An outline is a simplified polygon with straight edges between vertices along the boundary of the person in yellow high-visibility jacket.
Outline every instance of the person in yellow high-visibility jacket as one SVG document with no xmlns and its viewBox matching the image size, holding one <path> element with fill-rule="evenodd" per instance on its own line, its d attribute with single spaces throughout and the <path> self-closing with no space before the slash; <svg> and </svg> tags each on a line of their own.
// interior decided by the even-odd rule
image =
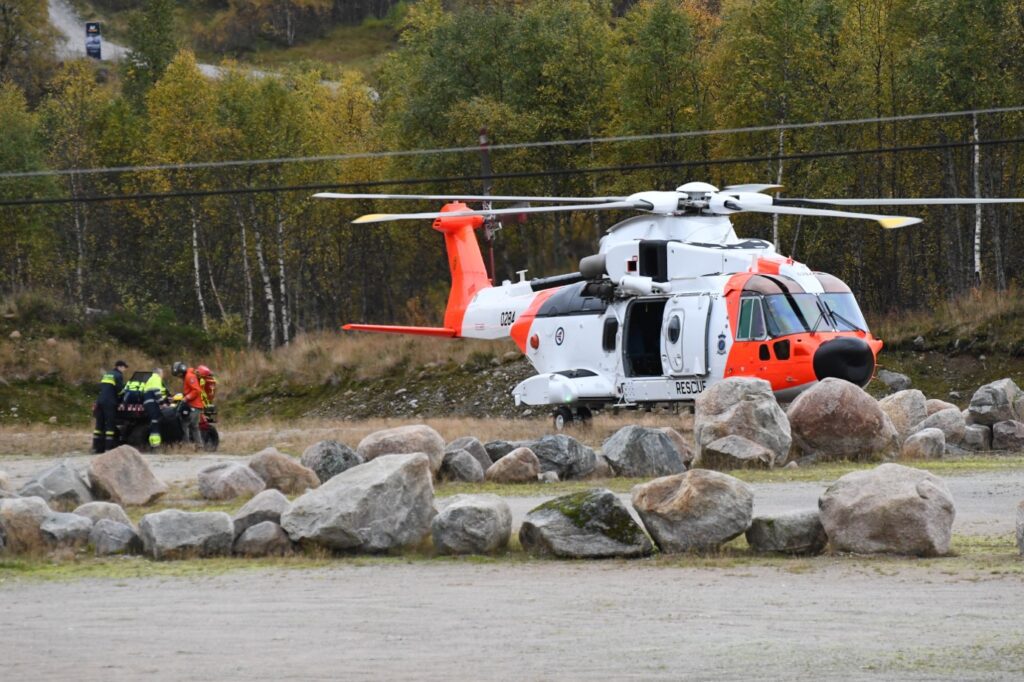
<svg viewBox="0 0 1024 682">
<path fill-rule="evenodd" d="M 163 379 L 163 368 L 155 368 L 152 374 L 142 387 L 143 393 L 143 405 L 150 422 L 149 444 L 151 448 L 159 448 L 162 442 L 160 431 L 161 403 L 167 394 Z"/>
</svg>

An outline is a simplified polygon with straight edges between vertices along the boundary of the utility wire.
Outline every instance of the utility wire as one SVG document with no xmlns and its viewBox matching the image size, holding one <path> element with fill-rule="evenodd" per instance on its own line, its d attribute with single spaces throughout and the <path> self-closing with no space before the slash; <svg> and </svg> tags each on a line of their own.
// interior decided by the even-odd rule
<svg viewBox="0 0 1024 682">
<path fill-rule="evenodd" d="M 492 151 L 657 140 L 789 130 L 908 121 L 913 121 L 1018 112 L 1024 111 L 1024 106 L 1006 107 L 881 117 L 836 120 L 680 132 L 584 138 L 570 140 L 525 142 L 489 145 Z M 65 169 L 0 172 L 0 179 L 79 174 L 97 174 L 219 168 L 351 160 L 374 158 L 385 158 L 479 152 L 479 145 L 468 146 L 411 150 L 401 150 L 295 157 L 283 157 L 248 160 L 236 160 L 149 165 L 123 166 L 80 169 Z"/>
<path fill-rule="evenodd" d="M 171 192 L 69 197 L 37 198 L 0 200 L 0 206 L 19 206 L 154 200 L 268 193 L 333 190 L 428 184 L 439 184 L 478 181 L 486 179 L 512 179 L 638 171 L 644 170 L 744 164 L 780 160 L 807 160 L 875 154 L 916 152 L 968 147 L 1024 143 L 1024 136 L 1006 139 L 939 143 L 911 146 L 897 146 L 856 150 L 799 153 L 751 157 L 738 157 L 697 161 L 677 161 L 571 169 L 493 173 L 489 175 L 455 176 L 424 178 L 408 178 L 376 181 L 210 189 L 206 190 L 183 190 Z"/>
</svg>

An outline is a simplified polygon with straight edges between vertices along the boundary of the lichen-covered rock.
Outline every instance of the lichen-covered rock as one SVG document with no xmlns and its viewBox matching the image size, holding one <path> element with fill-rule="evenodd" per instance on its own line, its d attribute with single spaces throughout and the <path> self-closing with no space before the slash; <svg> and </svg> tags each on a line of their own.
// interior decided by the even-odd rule
<svg viewBox="0 0 1024 682">
<path fill-rule="evenodd" d="M 496 483 L 526 483 L 535 482 L 541 472 L 539 460 L 530 448 L 520 446 L 502 457 L 489 467 L 485 473 L 485 480 Z"/>
<path fill-rule="evenodd" d="M 410 455 L 382 455 L 336 476 L 316 490 L 311 490 L 294 501 L 289 509 L 281 515 L 281 525 L 293 541 L 314 544 L 335 550 L 382 552 L 419 544 L 430 531 L 430 523 L 434 515 L 432 479 L 428 455 L 421 453 Z"/>
<path fill-rule="evenodd" d="M 843 476 L 830 486 L 818 500 L 821 519 L 833 549 L 844 552 L 865 553 L 889 553 L 924 556 L 948 554 L 955 511 L 952 497 L 945 483 L 929 472 L 888 462 L 870 471 L 858 471 Z"/>
<path fill-rule="evenodd" d="M 42 524 L 54 513 L 41 497 L 20 497 L 18 498 L 0 499 L 0 533 L 5 537 L 6 551 L 13 554 L 39 552 L 46 549 L 46 541 L 41 531 Z"/>
<path fill-rule="evenodd" d="M 290 507 L 291 503 L 281 492 L 275 489 L 268 489 L 261 492 L 251 499 L 234 515 L 233 520 L 234 533 L 236 537 L 240 535 L 250 527 L 269 520 L 279 525 L 281 515 Z"/>
<path fill-rule="evenodd" d="M 40 526 L 40 533 L 50 548 L 78 549 L 88 543 L 90 533 L 94 523 L 88 518 L 71 513 L 53 512 Z"/>
<path fill-rule="evenodd" d="M 911 435 L 905 440 L 901 449 L 901 459 L 937 459 L 942 457 L 946 448 L 945 436 L 939 428 L 926 428 Z"/>
<path fill-rule="evenodd" d="M 484 447 L 492 463 L 496 462 L 500 459 L 514 450 L 522 446 L 503 440 L 496 440 L 485 443 Z"/>
<path fill-rule="evenodd" d="M 915 426 L 928 416 L 927 399 L 921 391 L 915 389 L 899 391 L 880 400 L 878 405 L 889 418 L 897 432 L 901 444 L 913 431 Z"/>
<path fill-rule="evenodd" d="M 999 421 L 992 426 L 992 448 L 996 450 L 1012 452 L 1017 452 L 1024 451 L 1024 423 L 1016 420 Z"/>
<path fill-rule="evenodd" d="M 933 413 L 920 422 L 913 428 L 912 433 L 918 433 L 927 429 L 935 428 L 943 431 L 946 444 L 958 445 L 963 441 L 966 430 L 966 423 L 960 410 L 955 407 L 940 410 Z"/>
<path fill-rule="evenodd" d="M 538 440 L 522 444 L 530 448 L 539 460 L 541 471 L 555 471 L 559 476 L 561 480 L 583 479 L 592 473 L 596 464 L 596 452 L 574 438 L 564 434 L 555 435 L 547 435 Z"/>
<path fill-rule="evenodd" d="M 278 524 L 271 521 L 263 521 L 248 528 L 239 535 L 235 541 L 233 549 L 234 553 L 238 555 L 254 557 L 271 556 L 282 556 L 292 553 L 293 549 L 291 540 L 288 535 Z"/>
<path fill-rule="evenodd" d="M 662 551 L 669 553 L 713 550 L 746 531 L 751 522 L 753 506 L 753 489 L 746 483 L 726 474 L 708 470 L 694 469 L 685 473 L 656 479 L 647 483 L 638 485 L 633 490 L 633 505 L 655 542 Z"/>
<path fill-rule="evenodd" d="M 992 449 L 992 428 L 988 426 L 980 424 L 967 424 L 963 441 L 962 440 L 961 447 L 969 451 L 987 451 Z"/>
<path fill-rule="evenodd" d="M 1021 416 L 1017 408 L 1024 397 L 1013 379 L 1005 378 L 980 387 L 973 395 L 968 408 L 969 418 L 972 423 L 992 426 L 1001 421 L 1019 420 Z"/>
<path fill-rule="evenodd" d="M 694 434 L 699 458 L 706 445 L 729 435 L 738 435 L 765 447 L 775 454 L 774 463 L 781 465 L 787 459 L 792 440 L 790 422 L 785 413 L 779 406 L 772 392 L 770 383 L 765 380 L 747 377 L 731 377 L 713 385 L 697 398 L 695 403 Z"/>
<path fill-rule="evenodd" d="M 222 556 L 230 554 L 234 538 L 234 531 L 231 517 L 223 512 L 185 512 L 175 508 L 145 515 L 139 523 L 139 532 L 146 554 L 157 560 L 199 557 Z"/>
<path fill-rule="evenodd" d="M 148 464 L 136 449 L 128 445 L 123 445 L 95 457 L 91 460 L 88 470 L 88 476 L 93 489 L 97 496 L 125 506 L 136 506 L 149 504 L 167 492 L 167 486 L 156 478 Z"/>
<path fill-rule="evenodd" d="M 309 489 L 316 489 L 320 484 L 320 480 L 314 472 L 291 457 L 282 453 L 271 447 L 267 448 L 253 456 L 248 463 L 249 467 L 262 479 L 266 487 L 277 489 L 286 494 L 300 494 Z"/>
<path fill-rule="evenodd" d="M 94 525 L 103 519 L 106 519 L 130 526 L 132 525 L 131 521 L 122 507 L 115 503 L 100 501 L 94 501 L 82 505 L 74 509 L 73 513 L 90 519 Z"/>
<path fill-rule="evenodd" d="M 822 553 L 827 544 L 828 540 L 817 509 L 811 509 L 784 513 L 776 515 L 755 517 L 746 532 L 747 542 L 753 551 L 761 553 L 779 553 L 809 555 Z"/>
<path fill-rule="evenodd" d="M 659 430 L 636 425 L 629 425 L 619 430 L 603 443 L 602 454 L 617 475 L 627 477 L 654 477 L 680 473 L 686 469 L 686 465 L 667 434 Z"/>
<path fill-rule="evenodd" d="M 500 497 L 490 494 L 478 495 L 456 495 L 444 501 L 431 524 L 431 529 L 435 550 L 443 554 L 483 554 L 490 553 L 506 548 L 511 534 L 512 515 L 508 504 Z"/>
<path fill-rule="evenodd" d="M 670 427 L 663 427 L 659 430 L 666 434 L 679 455 L 685 466 L 689 468 L 696 455 L 696 449 L 692 437 L 686 438 L 675 429 Z"/>
<path fill-rule="evenodd" d="M 877 378 L 891 391 L 900 392 L 911 388 L 912 384 L 911 379 L 907 376 L 903 374 L 884 369 L 880 369 L 877 373 Z"/>
<path fill-rule="evenodd" d="M 363 457 L 346 445 L 335 440 L 324 440 L 313 444 L 306 448 L 300 459 L 300 463 L 314 472 L 322 483 L 347 470 L 364 462 Z"/>
<path fill-rule="evenodd" d="M 358 454 L 368 462 L 382 455 L 425 453 L 429 459 L 431 474 L 436 474 L 442 465 L 445 447 L 445 442 L 437 431 L 427 425 L 408 425 L 375 432 L 362 439 L 357 448 Z"/>
<path fill-rule="evenodd" d="M 241 496 L 252 496 L 263 490 L 266 486 L 263 479 L 250 467 L 236 462 L 222 462 L 206 467 L 198 472 L 198 486 L 200 495 L 206 500 L 231 500 Z"/>
<path fill-rule="evenodd" d="M 445 449 L 446 453 L 458 450 L 466 450 L 480 465 L 482 471 L 486 471 L 493 462 L 484 445 L 480 440 L 472 436 L 465 436 L 456 439 L 448 444 Z"/>
<path fill-rule="evenodd" d="M 480 482 L 484 480 L 484 471 L 477 460 L 466 450 L 459 449 L 445 453 L 442 466 L 438 473 L 438 477 L 442 480 L 465 482 Z"/>
<path fill-rule="evenodd" d="M 527 514 L 520 529 L 519 537 L 523 550 L 535 555 L 574 558 L 639 557 L 648 555 L 654 550 L 651 541 L 635 521 L 625 506 L 614 493 L 606 489 L 597 488 L 559 497 L 539 505 Z"/>
<path fill-rule="evenodd" d="M 89 534 L 89 543 L 93 546 L 96 556 L 105 556 L 125 554 L 137 554 L 142 552 L 142 542 L 133 528 L 129 525 L 106 518 L 100 518 L 93 526 Z"/>
<path fill-rule="evenodd" d="M 39 497 L 45 500 L 52 509 L 64 511 L 72 509 L 93 499 L 92 492 L 77 470 L 72 466 L 67 459 L 60 463 L 50 467 L 38 474 L 29 481 L 18 491 L 21 497 Z"/>
<path fill-rule="evenodd" d="M 747 469 L 751 468 L 764 469 L 772 468 L 775 457 L 774 453 L 767 448 L 746 438 L 736 435 L 729 435 L 706 444 L 692 464 L 693 467 L 723 471 L 735 469 Z"/>
<path fill-rule="evenodd" d="M 794 442 L 803 453 L 821 459 L 847 459 L 860 461 L 895 456 L 899 453 L 898 435 L 892 422 L 876 401 L 855 384 L 836 378 L 826 378 L 802 393 L 791 405 L 788 412 Z"/>
</svg>

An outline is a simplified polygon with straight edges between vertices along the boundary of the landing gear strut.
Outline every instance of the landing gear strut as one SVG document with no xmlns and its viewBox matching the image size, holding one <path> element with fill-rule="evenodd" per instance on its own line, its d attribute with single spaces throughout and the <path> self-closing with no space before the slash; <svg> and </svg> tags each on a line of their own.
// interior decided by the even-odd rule
<svg viewBox="0 0 1024 682">
<path fill-rule="evenodd" d="M 584 406 L 577 407 L 575 414 L 570 407 L 564 405 L 556 408 L 553 414 L 553 426 L 555 430 L 559 432 L 576 423 L 582 426 L 589 426 L 592 419 L 592 413 L 590 409 Z"/>
</svg>

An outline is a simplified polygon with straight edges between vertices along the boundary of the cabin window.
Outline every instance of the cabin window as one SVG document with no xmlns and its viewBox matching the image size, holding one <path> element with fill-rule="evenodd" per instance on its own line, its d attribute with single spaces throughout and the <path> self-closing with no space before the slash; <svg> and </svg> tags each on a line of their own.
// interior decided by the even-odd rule
<svg viewBox="0 0 1024 682">
<path fill-rule="evenodd" d="M 764 312 L 760 298 L 747 298 L 741 300 L 739 322 L 736 340 L 754 340 L 766 338 L 767 333 Z"/>
<path fill-rule="evenodd" d="M 613 352 L 616 347 L 616 338 L 618 330 L 618 319 L 612 316 L 605 319 L 603 328 L 602 341 L 602 347 L 605 352 Z"/>
<path fill-rule="evenodd" d="M 679 340 L 682 324 L 679 315 L 673 315 L 668 324 L 667 331 L 669 343 L 676 344 Z"/>
</svg>

